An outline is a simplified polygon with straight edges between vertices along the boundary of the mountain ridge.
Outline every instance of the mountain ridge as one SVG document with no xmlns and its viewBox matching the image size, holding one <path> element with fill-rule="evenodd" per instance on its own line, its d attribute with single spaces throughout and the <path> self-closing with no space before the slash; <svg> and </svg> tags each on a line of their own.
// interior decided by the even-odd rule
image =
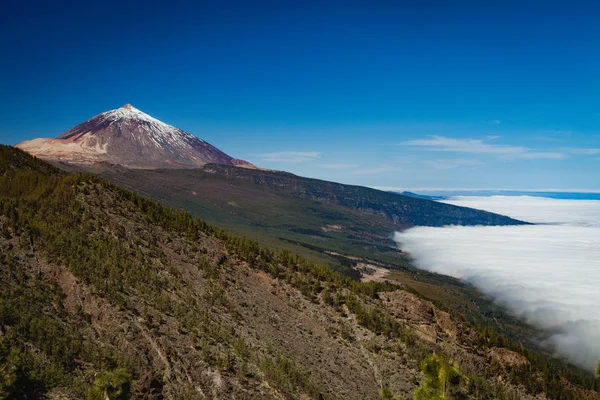
<svg viewBox="0 0 600 400">
<path fill-rule="evenodd" d="M 283 171 L 243 171 L 216 164 L 208 164 L 199 169 L 209 174 L 216 173 L 233 180 L 239 180 L 252 181 L 263 186 L 272 187 L 280 191 L 289 191 L 305 199 L 330 201 L 350 208 L 371 210 L 383 213 L 400 226 L 438 226 L 451 224 L 512 225 L 520 225 L 529 223 L 499 214 L 436 202 L 432 199 L 416 198 L 402 194 L 392 193 L 357 185 L 352 185 L 312 178 L 303 177 Z M 425 211 L 429 206 L 434 210 L 448 213 L 447 219 L 433 212 Z M 418 208 L 412 211 L 409 219 L 401 213 L 412 206 Z M 471 216 L 480 216 L 475 222 L 470 222 Z"/>
</svg>

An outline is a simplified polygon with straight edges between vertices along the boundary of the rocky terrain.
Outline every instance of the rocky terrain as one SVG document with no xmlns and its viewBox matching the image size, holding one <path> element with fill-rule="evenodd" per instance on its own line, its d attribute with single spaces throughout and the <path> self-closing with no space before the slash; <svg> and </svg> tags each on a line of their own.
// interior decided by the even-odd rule
<svg viewBox="0 0 600 400">
<path fill-rule="evenodd" d="M 1 146 L 0 155 L 0 398 L 18 398 L 265 399 L 372 399 L 411 398 L 416 389 L 434 379 L 420 368 L 423 360 L 450 360 L 461 372 L 446 384 L 453 399 L 553 399 L 598 398 L 598 382 L 590 376 L 576 374 L 558 362 L 548 362 L 492 331 L 472 326 L 395 284 L 357 282 L 285 250 L 274 252 L 251 240 L 234 237 L 182 211 L 167 208 L 90 174 L 67 174 L 16 149 Z"/>
</svg>

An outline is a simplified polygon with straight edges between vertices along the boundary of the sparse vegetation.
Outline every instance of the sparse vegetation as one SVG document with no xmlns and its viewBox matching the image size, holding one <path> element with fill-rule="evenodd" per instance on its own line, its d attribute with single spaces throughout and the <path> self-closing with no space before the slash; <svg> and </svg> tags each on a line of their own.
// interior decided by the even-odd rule
<svg viewBox="0 0 600 400">
<path fill-rule="evenodd" d="M 400 396 L 394 396 L 393 392 L 387 386 L 382 388 L 380 393 L 381 397 L 381 400 L 402 400 L 404 399 Z"/>
<path fill-rule="evenodd" d="M 328 398 L 311 382 L 306 373 L 302 371 L 295 365 L 293 361 L 286 357 L 276 353 L 275 357 L 266 357 L 261 360 L 260 367 L 267 380 L 292 397 L 298 390 L 309 395 L 311 399 L 322 400 Z"/>
<path fill-rule="evenodd" d="M 556 366 L 518 347 L 493 331 L 476 329 L 461 322 L 464 334 L 460 346 L 435 333 L 426 339 L 383 305 L 382 297 L 398 295 L 403 289 L 387 283 L 361 283 L 286 250 L 275 251 L 246 238 L 237 238 L 182 211 L 171 209 L 88 174 L 65 174 L 17 150 L 0 146 L 0 212 L 0 395 L 10 398 L 40 398 L 57 389 L 65 398 L 143 396 L 147 398 L 194 398 L 200 391 L 214 397 L 276 398 L 281 392 L 290 397 L 333 398 L 376 396 L 382 388 L 370 363 L 384 365 L 392 374 L 413 376 L 424 353 L 441 353 L 448 347 L 490 367 L 485 374 L 464 373 L 470 379 L 460 387 L 469 397 L 510 399 L 511 393 L 545 394 L 552 399 L 576 398 L 578 391 L 598 389 L 592 376 L 569 374 L 563 365 Z M 522 353 L 529 363 L 512 366 L 493 365 L 483 354 L 495 346 Z M 392 375 L 384 377 L 387 384 L 379 395 L 409 394 L 419 382 L 397 385 Z M 451 395 L 452 378 L 441 382 L 442 394 Z M 436 325 L 435 312 L 425 315 L 431 325 Z M 415 297 L 413 301 L 424 306 L 428 303 Z"/>
</svg>

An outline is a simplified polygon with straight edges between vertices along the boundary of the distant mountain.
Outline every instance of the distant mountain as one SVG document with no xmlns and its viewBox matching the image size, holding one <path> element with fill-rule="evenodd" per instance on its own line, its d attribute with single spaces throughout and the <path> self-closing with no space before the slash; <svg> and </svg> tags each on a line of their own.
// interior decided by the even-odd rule
<svg viewBox="0 0 600 400">
<path fill-rule="evenodd" d="M 253 168 L 253 165 L 242 160 L 237 160 L 203 140 L 180 129 L 167 124 L 127 104 L 121 108 L 104 112 L 78 125 L 54 139 L 41 138 L 23 142 L 15 146 L 42 159 L 88 165 L 99 162 L 107 162 L 131 168 L 151 169 L 156 168 L 197 168 L 208 163 L 231 165 Z"/>
<path fill-rule="evenodd" d="M 401 192 L 396 192 L 402 195 L 417 198 L 436 201 L 439 200 L 443 200 L 446 198 L 443 196 L 434 196 L 419 194 L 412 192 L 408 191 L 405 191 Z"/>
</svg>

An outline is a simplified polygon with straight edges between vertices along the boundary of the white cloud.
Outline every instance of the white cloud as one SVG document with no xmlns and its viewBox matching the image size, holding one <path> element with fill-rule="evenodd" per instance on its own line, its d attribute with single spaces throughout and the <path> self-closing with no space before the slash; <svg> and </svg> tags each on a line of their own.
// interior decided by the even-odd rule
<svg viewBox="0 0 600 400">
<path fill-rule="evenodd" d="M 308 152 L 286 151 L 280 151 L 282 152 L 263 153 L 259 155 L 263 161 L 268 162 L 287 162 L 296 163 L 301 162 L 312 161 L 320 158 L 321 154 L 320 152 Z"/>
<path fill-rule="evenodd" d="M 427 139 L 420 139 L 403 142 L 404 145 L 425 147 L 437 151 L 460 152 L 464 153 L 485 154 L 519 154 L 523 153 L 527 150 L 524 147 L 496 145 L 490 145 L 479 139 L 456 139 L 435 135 L 430 137 Z"/>
<path fill-rule="evenodd" d="M 497 125 L 501 124 L 501 121 L 499 120 L 493 120 L 489 122 L 493 125 Z"/>
<path fill-rule="evenodd" d="M 568 150 L 568 151 L 573 154 L 588 155 L 600 155 L 600 148 L 572 148 Z"/>
<path fill-rule="evenodd" d="M 501 195 L 488 197 L 472 196 L 456 196 L 442 202 L 456 205 L 484 210 L 504 215 L 508 215 L 514 218 L 534 223 L 586 226 L 596 227 L 600 228 L 600 201 L 594 200 L 560 200 L 542 197 L 524 196 L 505 196 Z"/>
<path fill-rule="evenodd" d="M 499 145 L 486 143 L 483 139 L 457 139 L 434 135 L 427 138 L 407 141 L 401 143 L 402 145 L 420 147 L 434 151 L 463 153 L 485 155 L 494 155 L 501 158 L 508 159 L 561 159 L 566 157 L 564 154 L 555 152 L 545 152 L 533 151 L 525 147 L 519 146 Z"/>
<path fill-rule="evenodd" d="M 505 158 L 509 159 L 514 158 L 526 159 L 530 160 L 537 159 L 548 159 L 559 160 L 567 158 L 566 154 L 555 152 L 526 152 L 517 156 L 513 156 L 507 155 Z"/>
<path fill-rule="evenodd" d="M 448 202 L 459 205 L 474 206 L 491 211 L 502 212 L 513 217 L 546 223 L 541 225 L 494 227 L 464 227 L 456 226 L 440 228 L 419 227 L 395 234 L 395 238 L 403 249 L 411 254 L 420 268 L 457 277 L 473 284 L 517 315 L 548 332 L 543 343 L 567 359 L 585 368 L 592 369 L 600 356 L 600 259 L 600 201 L 557 200 L 533 197 L 481 197 L 477 198 L 458 198 Z"/>
</svg>

